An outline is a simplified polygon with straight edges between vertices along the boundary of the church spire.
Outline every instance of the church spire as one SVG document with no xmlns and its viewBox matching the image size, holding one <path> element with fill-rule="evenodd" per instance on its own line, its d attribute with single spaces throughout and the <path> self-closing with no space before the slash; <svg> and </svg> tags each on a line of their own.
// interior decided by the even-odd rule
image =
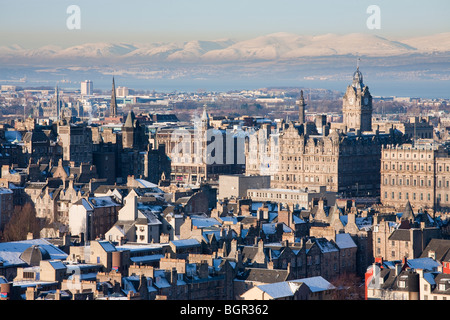
<svg viewBox="0 0 450 320">
<path fill-rule="evenodd" d="M 111 101 L 110 106 L 110 116 L 112 117 L 116 117 L 117 115 L 117 109 L 116 94 L 114 77 L 113 76 L 112 85 Z"/>
</svg>

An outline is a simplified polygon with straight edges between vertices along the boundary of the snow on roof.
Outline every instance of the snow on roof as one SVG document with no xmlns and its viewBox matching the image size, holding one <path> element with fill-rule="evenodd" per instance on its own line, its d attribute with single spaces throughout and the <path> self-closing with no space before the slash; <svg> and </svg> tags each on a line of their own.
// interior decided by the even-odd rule
<svg viewBox="0 0 450 320">
<path fill-rule="evenodd" d="M 170 284 L 165 277 L 164 270 L 156 270 L 154 276 L 154 280 L 153 285 L 158 288 L 167 288 L 172 286 Z M 160 272 L 161 271 L 163 272 Z"/>
<path fill-rule="evenodd" d="M 98 241 L 98 242 L 106 252 L 112 252 L 117 251 L 116 247 L 111 243 L 108 241 Z"/>
<path fill-rule="evenodd" d="M 7 188 L 0 188 L 0 193 L 3 194 L 12 194 L 13 192 L 11 189 Z"/>
<path fill-rule="evenodd" d="M 428 271 L 436 271 L 439 266 L 441 266 L 441 264 L 433 259 L 429 257 L 424 257 L 426 258 L 420 258 L 408 260 L 407 261 L 408 266 L 413 269 L 422 269 Z"/>
<path fill-rule="evenodd" d="M 6 242 L 0 243 L 0 261 L 2 261 L 5 266 L 21 265 L 26 264 L 20 257 L 23 252 L 27 249 L 33 245 L 38 245 L 44 249 L 48 252 L 52 260 L 65 260 L 68 255 L 45 239 L 33 239 L 29 240 L 10 242 Z"/>
<path fill-rule="evenodd" d="M 158 254 L 154 254 L 152 255 L 147 255 L 143 256 L 131 257 L 130 260 L 134 263 L 143 263 L 154 262 L 158 261 L 162 258 L 164 258 L 164 255 Z"/>
<path fill-rule="evenodd" d="M 148 204 L 138 203 L 138 209 L 143 210 L 148 210 L 154 213 L 159 213 L 163 212 L 163 207 L 160 205 L 152 205 Z"/>
<path fill-rule="evenodd" d="M 143 179 L 135 179 L 135 181 L 139 182 L 139 184 L 143 186 L 145 188 L 156 188 L 159 186 L 155 184 Z"/>
<path fill-rule="evenodd" d="M 436 285 L 435 278 L 433 274 L 428 272 L 426 272 L 423 277 L 425 281 L 426 281 L 431 285 Z"/>
<path fill-rule="evenodd" d="M 213 218 L 204 217 L 198 216 L 193 216 L 191 217 L 192 225 L 198 228 L 203 228 L 215 226 L 221 226 L 221 224 L 217 219 Z"/>
<path fill-rule="evenodd" d="M 92 208 L 89 203 L 85 198 L 82 198 L 81 201 L 81 203 L 87 211 L 91 211 L 92 209 Z"/>
<path fill-rule="evenodd" d="M 315 240 L 315 242 L 319 247 L 322 252 L 327 252 L 338 251 L 338 248 L 331 242 L 324 238 L 319 238 Z"/>
<path fill-rule="evenodd" d="M 107 207 L 120 206 L 119 204 L 114 201 L 112 197 L 108 196 L 101 196 L 99 197 L 91 197 L 89 198 L 89 202 L 91 203 L 94 208 L 103 207 Z"/>
<path fill-rule="evenodd" d="M 265 234 L 274 234 L 276 233 L 276 229 L 277 223 L 264 223 L 266 224 L 262 224 L 262 228 Z M 289 233 L 293 231 L 292 229 L 283 223 L 283 232 L 285 233 Z"/>
<path fill-rule="evenodd" d="M 336 243 L 340 249 L 353 248 L 357 248 L 357 246 L 350 235 L 351 234 L 346 233 L 342 233 L 340 234 L 336 234 Z"/>
<path fill-rule="evenodd" d="M 49 261 L 50 265 L 55 269 L 66 269 L 66 265 L 60 261 L 58 260 L 52 260 L 54 261 Z"/>
<path fill-rule="evenodd" d="M 200 242 L 196 239 L 190 238 L 192 239 L 190 239 L 174 240 L 170 242 L 175 246 L 178 247 L 194 246 L 196 246 L 200 245 Z"/>
<path fill-rule="evenodd" d="M 289 282 L 275 282 L 277 283 L 265 284 L 257 286 L 259 289 L 265 292 L 273 298 L 275 299 L 280 298 L 293 296 L 296 290 L 300 285 L 297 286 L 294 284 L 291 285 Z"/>
<path fill-rule="evenodd" d="M 220 217 L 220 219 L 224 222 L 231 222 L 232 224 L 236 224 L 238 221 L 238 219 L 234 216 L 228 216 L 224 217 Z"/>
<path fill-rule="evenodd" d="M 295 215 L 293 215 L 293 218 L 294 224 L 301 224 L 306 223 L 304 220 L 299 217 Z"/>
<path fill-rule="evenodd" d="M 300 279 L 293 280 L 290 282 L 302 283 L 306 284 L 312 292 L 316 292 L 328 290 L 336 288 L 332 285 L 332 284 L 320 276 L 315 276 L 317 277 L 312 277 Z"/>
</svg>

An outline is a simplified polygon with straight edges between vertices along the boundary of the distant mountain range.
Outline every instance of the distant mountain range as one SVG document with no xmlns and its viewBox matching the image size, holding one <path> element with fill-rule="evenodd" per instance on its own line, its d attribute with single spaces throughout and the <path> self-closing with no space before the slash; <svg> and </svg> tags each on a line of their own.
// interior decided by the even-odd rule
<svg viewBox="0 0 450 320">
<path fill-rule="evenodd" d="M 407 95 L 425 95 L 434 90 L 437 96 L 447 96 L 450 83 L 450 33 L 399 40 L 393 40 L 370 34 L 330 34 L 307 36 L 289 33 L 275 33 L 240 41 L 228 39 L 205 41 L 143 43 L 87 43 L 65 48 L 55 45 L 48 45 L 32 49 L 24 48 L 18 45 L 0 46 L 0 83 L 16 83 L 22 86 L 62 83 L 79 85 L 79 80 L 92 79 L 97 87 L 110 88 L 112 75 L 119 77 L 122 84 L 131 87 L 176 89 L 185 88 L 236 88 L 261 86 L 298 85 L 344 89 L 356 67 L 357 57 L 361 58 L 361 67 L 365 78 L 372 86 L 376 85 L 378 94 L 394 93 L 400 94 L 398 89 L 391 86 L 397 81 Z M 418 86 L 420 92 L 412 89 L 411 82 L 438 83 L 430 87 Z M 382 91 L 381 86 L 390 90 Z"/>
<path fill-rule="evenodd" d="M 307 57 L 316 57 L 350 55 L 369 57 L 388 57 L 412 54 L 432 54 L 450 52 L 450 33 L 444 33 L 426 37 L 419 37 L 397 41 L 387 39 L 379 36 L 367 34 L 349 34 L 345 35 L 329 34 L 314 36 L 305 36 L 288 33 L 276 33 L 242 41 L 225 40 L 203 41 L 191 41 L 183 43 L 142 43 L 138 44 L 124 43 L 87 43 L 66 48 L 50 45 L 34 49 L 25 49 L 18 45 L 6 46 L 0 46 L 0 62 L 50 61 L 53 63 L 57 61 L 75 61 L 79 59 L 87 59 L 135 61 L 194 62 L 216 63 L 252 61 L 290 61 Z"/>
</svg>

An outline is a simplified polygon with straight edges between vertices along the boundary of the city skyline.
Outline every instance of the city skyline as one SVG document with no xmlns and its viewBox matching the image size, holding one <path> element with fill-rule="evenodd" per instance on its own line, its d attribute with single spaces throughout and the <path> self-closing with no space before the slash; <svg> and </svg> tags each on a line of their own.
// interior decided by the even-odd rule
<svg viewBox="0 0 450 320">
<path fill-rule="evenodd" d="M 349 77 L 348 70 L 355 68 L 357 56 L 361 57 L 361 66 L 371 83 L 374 94 L 447 98 L 450 75 L 448 60 L 450 49 L 450 23 L 445 15 L 450 11 L 450 3 L 438 0 L 422 3 L 376 1 L 324 1 L 311 3 L 302 1 L 285 0 L 275 3 L 267 1 L 229 1 L 225 3 L 198 0 L 187 3 L 180 1 L 134 1 L 126 4 L 116 1 L 76 1 L 42 1 L 38 3 L 24 0 L 4 4 L 0 13 L 0 83 L 27 86 L 55 85 L 59 83 L 78 83 L 86 79 L 92 79 L 98 88 L 108 89 L 113 75 L 124 85 L 137 89 L 194 91 L 199 90 L 224 91 L 276 86 L 296 86 L 339 90 Z M 73 4 L 79 9 L 78 21 L 74 17 Z M 379 9 L 378 16 L 371 10 L 374 6 Z M 378 27 L 370 28 L 371 23 L 379 23 Z"/>
</svg>

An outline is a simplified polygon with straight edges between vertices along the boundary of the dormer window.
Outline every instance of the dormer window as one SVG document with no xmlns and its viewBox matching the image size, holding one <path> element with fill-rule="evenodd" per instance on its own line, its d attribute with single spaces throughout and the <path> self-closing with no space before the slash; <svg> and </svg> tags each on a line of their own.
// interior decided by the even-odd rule
<svg viewBox="0 0 450 320">
<path fill-rule="evenodd" d="M 430 250 L 428 254 L 428 257 L 434 259 L 435 259 L 435 251 Z"/>
</svg>

